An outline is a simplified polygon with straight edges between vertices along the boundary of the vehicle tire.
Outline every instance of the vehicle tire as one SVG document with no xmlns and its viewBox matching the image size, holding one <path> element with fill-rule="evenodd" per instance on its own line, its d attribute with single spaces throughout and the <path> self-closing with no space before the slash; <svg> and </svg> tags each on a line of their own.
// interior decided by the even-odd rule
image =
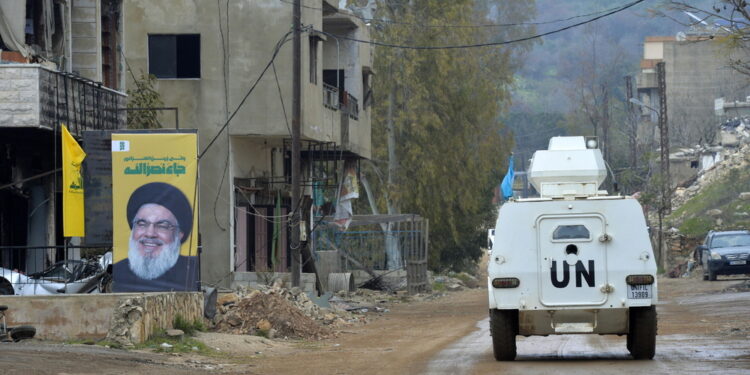
<svg viewBox="0 0 750 375">
<path fill-rule="evenodd" d="M 628 351 L 631 352 L 632 352 L 632 341 L 633 335 L 629 334 L 627 334 L 626 337 L 626 346 Z"/>
<path fill-rule="evenodd" d="M 707 273 L 703 273 L 703 280 L 705 281 L 709 280 L 709 275 Z"/>
<path fill-rule="evenodd" d="M 636 307 L 630 308 L 629 314 L 630 318 L 629 327 L 628 340 L 630 344 L 629 350 L 634 359 L 653 359 L 655 352 L 655 345 L 657 329 L 657 316 L 655 306 L 648 307 Z"/>
<path fill-rule="evenodd" d="M 112 293 L 112 284 L 113 278 L 111 274 L 112 273 L 106 272 L 102 277 L 99 284 L 99 292 L 102 293 Z"/>
<path fill-rule="evenodd" d="M 711 281 L 716 281 L 717 277 L 716 273 L 709 268 L 708 271 L 708 280 Z"/>
<path fill-rule="evenodd" d="M 504 310 L 490 309 L 490 331 L 492 338 L 494 358 L 498 361 L 511 361 L 515 359 L 516 355 L 516 336 L 518 332 L 518 312 L 515 310 Z"/>
<path fill-rule="evenodd" d="M 0 295 L 14 295 L 15 293 L 13 288 L 11 284 L 6 280 L 2 279 L 0 282 Z"/>
<path fill-rule="evenodd" d="M 35 336 L 36 330 L 34 326 L 23 325 L 25 326 L 20 326 L 10 329 L 10 337 L 16 342 L 26 339 L 30 339 Z"/>
</svg>

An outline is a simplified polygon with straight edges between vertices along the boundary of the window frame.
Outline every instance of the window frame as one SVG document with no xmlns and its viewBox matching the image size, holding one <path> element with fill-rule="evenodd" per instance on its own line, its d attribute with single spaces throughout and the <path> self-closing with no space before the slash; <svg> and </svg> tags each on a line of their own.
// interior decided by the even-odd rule
<svg viewBox="0 0 750 375">
<path fill-rule="evenodd" d="M 146 38 L 146 42 L 147 70 L 149 75 L 153 74 L 158 80 L 200 80 L 203 78 L 202 65 L 202 37 L 201 33 L 147 33 Z M 151 67 L 152 59 L 150 46 L 151 36 L 159 37 L 157 36 L 168 36 L 175 37 L 175 60 L 179 61 L 177 57 L 178 54 L 177 49 L 177 37 L 182 36 L 198 36 L 198 49 L 197 53 L 198 63 L 198 77 L 160 77 L 153 73 L 152 74 Z M 175 66 L 175 73 L 178 69 Z"/>
<path fill-rule="evenodd" d="M 551 235 L 551 241 L 557 243 L 566 242 L 564 243 L 573 242 L 591 242 L 593 238 L 591 232 L 586 225 L 582 224 L 560 224 L 562 225 L 557 225 L 550 235 Z M 555 233 L 559 228 L 565 226 L 565 227 L 576 226 L 581 226 L 585 228 L 588 233 L 588 238 L 575 238 L 555 239 Z"/>
</svg>

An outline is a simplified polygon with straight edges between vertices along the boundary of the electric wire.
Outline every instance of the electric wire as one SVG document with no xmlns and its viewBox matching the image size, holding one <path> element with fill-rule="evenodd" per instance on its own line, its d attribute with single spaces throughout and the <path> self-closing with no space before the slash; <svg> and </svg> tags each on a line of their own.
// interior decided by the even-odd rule
<svg viewBox="0 0 750 375">
<path fill-rule="evenodd" d="M 224 90 L 224 116 L 227 117 L 229 113 L 229 93 L 228 86 L 229 74 L 228 70 L 229 64 L 228 54 L 229 28 L 229 16 L 228 9 L 229 1 L 227 0 L 226 3 L 227 10 L 225 14 L 227 21 L 227 37 L 224 36 L 224 27 L 222 21 L 223 16 L 222 13 L 221 0 L 217 0 L 218 16 L 218 24 L 220 33 L 222 49 L 222 70 Z M 218 228 L 226 232 L 226 228 L 219 222 L 217 211 L 218 205 L 218 198 L 225 179 L 229 164 L 230 152 L 230 139 L 227 132 L 227 151 L 225 165 L 215 199 L 213 205 L 213 212 L 214 220 Z"/>
<path fill-rule="evenodd" d="M 218 138 L 228 127 L 231 121 L 243 106 L 247 99 L 257 86 L 276 58 L 282 46 L 290 40 L 288 37 L 292 34 L 292 30 L 289 30 L 277 43 L 269 61 L 249 89 L 234 111 L 232 113 L 227 120 L 208 144 L 198 156 L 199 162 L 205 154 L 212 146 Z"/>
<path fill-rule="evenodd" d="M 292 136 L 292 133 L 287 115 L 287 113 L 285 109 L 285 105 L 280 85 L 278 78 L 277 72 L 275 67 L 275 63 L 272 63 L 272 67 L 278 91 L 279 97 L 283 112 L 286 126 L 289 132 L 289 135 Z"/>
<path fill-rule="evenodd" d="M 637 0 L 620 7 L 614 10 L 589 19 L 550 31 L 521 38 L 503 41 L 458 45 L 432 46 L 420 46 L 396 44 L 365 40 L 334 34 L 320 30 L 314 30 L 315 32 L 335 38 L 338 38 L 358 43 L 367 44 L 383 47 L 417 50 L 439 50 L 460 49 L 499 46 L 523 42 L 540 38 L 558 33 L 584 25 L 623 11 L 643 2 L 647 0 Z"/>
<path fill-rule="evenodd" d="M 380 18 L 367 18 L 354 14 L 342 13 L 339 9 L 335 12 L 343 14 L 357 18 L 365 22 L 372 22 L 399 25 L 423 28 L 485 28 L 508 27 L 527 26 L 542 25 L 558 23 L 569 21 L 580 18 L 589 17 L 616 10 L 625 4 L 617 6 L 584 14 L 575 15 L 568 17 L 542 21 L 519 22 L 509 23 L 464 24 L 450 24 L 434 25 L 415 23 L 403 22 Z M 324 10 L 323 8 L 301 5 L 301 7 L 313 10 Z M 293 5 L 293 1 L 283 0 L 278 1 Z"/>
</svg>

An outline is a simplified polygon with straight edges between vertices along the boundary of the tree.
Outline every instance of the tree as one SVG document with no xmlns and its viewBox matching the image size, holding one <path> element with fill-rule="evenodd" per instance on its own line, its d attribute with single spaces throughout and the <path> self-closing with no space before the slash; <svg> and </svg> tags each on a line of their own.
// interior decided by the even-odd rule
<svg viewBox="0 0 750 375">
<path fill-rule="evenodd" d="M 127 90 L 128 98 L 127 108 L 135 110 L 128 111 L 127 122 L 127 128 L 132 129 L 153 129 L 162 127 L 158 119 L 158 113 L 154 110 L 142 110 L 145 108 L 155 108 L 164 106 L 160 94 L 153 87 L 156 80 L 156 76 L 149 74 L 147 75 L 141 72 L 141 76 L 140 81 L 133 76 L 136 88 L 133 90 Z"/>
<path fill-rule="evenodd" d="M 498 119 L 508 106 L 513 75 L 529 45 L 519 44 L 506 47 L 424 50 L 379 47 L 376 51 L 375 70 L 381 73 L 375 77 L 376 96 L 373 120 L 373 148 L 374 164 L 387 170 L 385 183 L 374 184 L 377 178 L 369 179 L 383 198 L 380 203 L 389 213 L 412 212 L 430 219 L 430 266 L 434 269 L 449 267 L 457 270 L 469 268 L 478 257 L 485 242 L 486 230 L 494 220 L 494 209 L 491 202 L 492 192 L 501 179 L 512 145 L 511 137 L 503 136 L 505 129 Z M 390 22 L 376 22 L 373 28 L 373 39 L 382 42 L 405 45 L 462 45 L 494 40 L 506 40 L 534 30 L 530 28 L 475 28 L 455 26 L 510 19 L 522 21 L 533 15 L 533 4 L 526 1 L 417 0 L 408 2 L 392 0 L 378 1 L 377 19 L 386 19 Z"/>
</svg>

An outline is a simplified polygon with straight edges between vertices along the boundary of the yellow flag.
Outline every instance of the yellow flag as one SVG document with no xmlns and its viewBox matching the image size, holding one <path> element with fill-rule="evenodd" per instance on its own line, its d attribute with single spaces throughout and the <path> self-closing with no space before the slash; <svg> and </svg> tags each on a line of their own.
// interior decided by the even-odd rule
<svg viewBox="0 0 750 375">
<path fill-rule="evenodd" d="M 62 187 L 63 205 L 63 235 L 66 237 L 79 237 L 84 236 L 84 198 L 83 181 L 81 175 L 81 165 L 86 155 L 83 150 L 72 136 L 64 125 L 62 125 L 62 167 L 63 183 Z"/>
</svg>

